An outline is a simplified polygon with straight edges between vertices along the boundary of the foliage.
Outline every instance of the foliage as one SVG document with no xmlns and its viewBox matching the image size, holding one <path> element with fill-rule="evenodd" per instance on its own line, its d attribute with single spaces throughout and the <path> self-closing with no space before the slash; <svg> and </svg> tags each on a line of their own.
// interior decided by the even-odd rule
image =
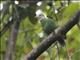
<svg viewBox="0 0 80 60">
<path fill-rule="evenodd" d="M 15 8 L 16 8 L 19 15 L 19 18 L 22 20 L 20 26 L 18 35 L 16 41 L 15 45 L 16 45 L 15 55 L 15 59 L 18 60 L 19 60 L 23 59 L 26 54 L 27 54 L 41 42 L 45 36 L 44 37 L 43 31 L 41 25 L 38 20 L 35 16 L 36 10 L 41 9 L 46 15 L 54 20 L 56 20 L 56 21 L 59 26 L 63 26 L 69 19 L 71 19 L 75 12 L 80 9 L 80 5 L 79 2 L 74 3 L 70 2 L 69 6 L 63 6 L 62 8 L 60 4 L 61 1 L 55 1 L 55 5 L 51 6 L 50 6 L 47 4 L 51 1 L 50 0 L 46 1 L 43 1 L 41 6 L 37 6 L 37 3 L 40 1 L 35 2 L 35 1 L 30 2 L 28 1 L 19 1 L 19 4 L 15 4 L 14 1 L 0 1 L 0 5 L 1 4 L 3 4 L 3 8 L 4 9 L 0 10 L 1 15 L 0 13 L 0 33 L 3 32 L 2 36 L 1 34 L 0 36 L 1 40 L 0 38 L 0 59 L 3 60 L 7 47 L 7 43 L 8 45 L 7 41 L 8 41 L 10 36 L 12 24 L 13 26 L 14 24 L 17 20 L 17 16 L 16 18 L 15 16 L 16 20 L 15 18 L 13 21 L 9 19 L 15 14 L 16 14 Z M 59 52 L 60 59 L 64 60 L 69 60 L 70 58 L 68 59 L 69 55 L 70 56 L 72 60 L 80 60 L 80 46 L 79 48 L 80 44 L 80 29 L 76 26 L 78 25 L 74 26 L 67 34 L 66 43 L 66 48 L 63 48 L 59 46 L 60 48 L 60 54 Z M 50 56 L 52 56 L 54 60 L 57 60 L 58 56 L 57 57 L 56 53 L 57 55 L 56 46 L 54 46 L 51 51 L 52 55 L 47 55 L 49 54 L 45 51 L 38 59 L 39 60 L 49 60 L 50 58 Z M 57 8 L 61 7 L 60 9 L 58 13 L 55 13 L 55 9 L 59 9 Z M 1 5 L 0 6 L 1 8 Z"/>
</svg>

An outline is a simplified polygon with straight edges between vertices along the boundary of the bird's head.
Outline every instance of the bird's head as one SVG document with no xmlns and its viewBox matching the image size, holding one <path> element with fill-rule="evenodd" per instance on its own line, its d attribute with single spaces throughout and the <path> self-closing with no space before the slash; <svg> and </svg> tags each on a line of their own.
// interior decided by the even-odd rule
<svg viewBox="0 0 80 60">
<path fill-rule="evenodd" d="M 36 11 L 36 16 L 38 19 L 39 20 L 43 20 L 45 17 L 46 19 L 46 17 L 42 11 L 41 10 L 37 10 L 39 11 Z"/>
</svg>

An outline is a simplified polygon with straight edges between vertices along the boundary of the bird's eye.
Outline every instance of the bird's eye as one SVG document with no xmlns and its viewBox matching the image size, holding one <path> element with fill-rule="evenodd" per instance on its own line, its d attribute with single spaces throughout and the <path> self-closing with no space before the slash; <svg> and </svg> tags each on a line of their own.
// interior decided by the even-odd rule
<svg viewBox="0 0 80 60">
<path fill-rule="evenodd" d="M 41 16 L 40 14 L 39 16 Z"/>
</svg>

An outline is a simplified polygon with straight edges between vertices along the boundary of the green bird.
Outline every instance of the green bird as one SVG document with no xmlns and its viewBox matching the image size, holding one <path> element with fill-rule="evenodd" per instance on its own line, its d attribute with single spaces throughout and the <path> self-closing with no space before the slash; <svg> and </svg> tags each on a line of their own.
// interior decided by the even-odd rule
<svg viewBox="0 0 80 60">
<path fill-rule="evenodd" d="M 44 32 L 44 34 L 48 35 L 47 36 L 51 33 L 53 32 L 56 33 L 56 28 L 58 28 L 58 25 L 56 21 L 50 18 L 46 17 L 44 13 L 41 11 L 39 11 L 37 16 L 36 16 L 40 22 L 42 26 L 42 28 Z M 63 36 L 62 38 L 59 38 L 59 40 L 57 40 L 60 44 L 60 45 L 64 46 L 65 44 Z"/>
<path fill-rule="evenodd" d="M 54 31 L 57 27 L 57 26 L 53 20 L 48 18 L 44 18 L 40 21 L 43 28 L 44 33 L 46 33 L 48 35 Z"/>
<path fill-rule="evenodd" d="M 39 17 L 39 19 L 41 23 L 44 33 L 46 33 L 48 36 L 51 32 L 55 32 L 53 31 L 58 27 L 55 22 L 56 21 L 54 21 L 51 19 L 46 17 L 42 14 L 40 14 Z"/>
</svg>

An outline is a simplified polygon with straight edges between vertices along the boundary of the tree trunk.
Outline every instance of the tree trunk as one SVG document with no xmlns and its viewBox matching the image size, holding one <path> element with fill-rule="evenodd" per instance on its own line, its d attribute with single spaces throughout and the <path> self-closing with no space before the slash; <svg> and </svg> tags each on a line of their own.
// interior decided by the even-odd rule
<svg viewBox="0 0 80 60">
<path fill-rule="evenodd" d="M 12 27 L 12 29 L 8 42 L 6 51 L 4 60 L 14 60 L 14 55 L 16 42 L 17 37 L 20 24 L 20 21 L 19 21 L 15 22 L 15 23 Z"/>
</svg>

